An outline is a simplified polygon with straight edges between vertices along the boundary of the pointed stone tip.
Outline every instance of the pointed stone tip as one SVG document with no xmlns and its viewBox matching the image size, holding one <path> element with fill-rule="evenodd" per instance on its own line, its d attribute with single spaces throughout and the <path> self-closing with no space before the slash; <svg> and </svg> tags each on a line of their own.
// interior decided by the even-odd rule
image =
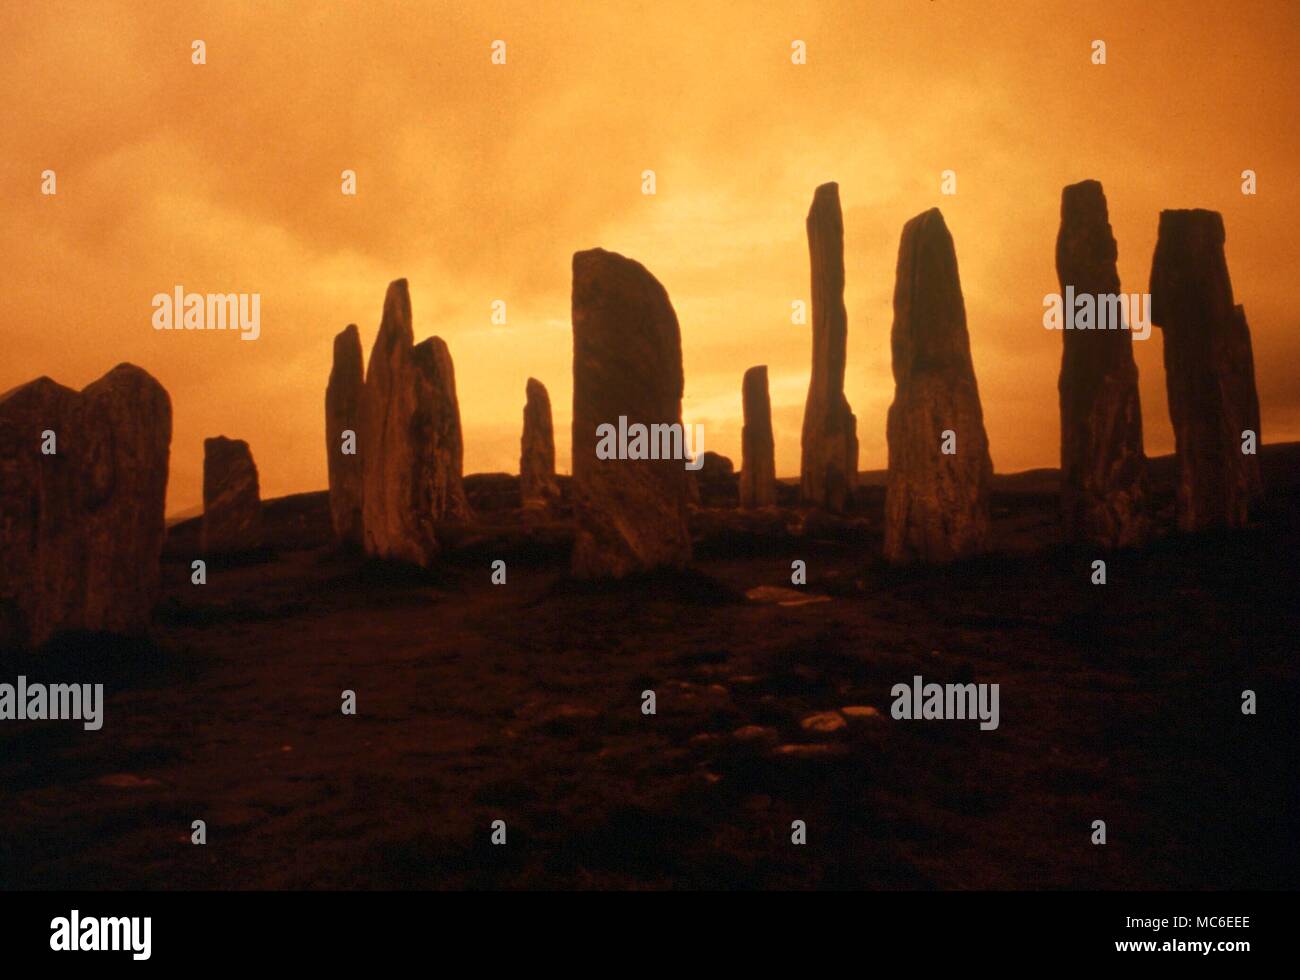
<svg viewBox="0 0 1300 980">
<path fill-rule="evenodd" d="M 904 225 L 904 236 L 912 235 L 927 238 L 936 236 L 951 238 L 941 211 L 938 207 L 933 207 L 915 216 Z"/>
<path fill-rule="evenodd" d="M 537 391 L 544 392 L 546 391 L 545 385 L 537 379 L 530 376 L 527 378 L 526 385 L 526 391 L 529 392 Z"/>
<path fill-rule="evenodd" d="M 382 344 L 386 346 L 394 341 L 385 338 L 398 336 L 405 337 L 410 342 L 413 318 L 407 280 L 403 278 L 392 281 L 387 288 L 384 301 L 380 329 L 375 342 L 377 346 Z"/>
<path fill-rule="evenodd" d="M 384 306 L 386 314 L 391 308 L 409 313 L 410 307 L 409 284 L 405 277 L 391 281 L 386 290 Z"/>
</svg>

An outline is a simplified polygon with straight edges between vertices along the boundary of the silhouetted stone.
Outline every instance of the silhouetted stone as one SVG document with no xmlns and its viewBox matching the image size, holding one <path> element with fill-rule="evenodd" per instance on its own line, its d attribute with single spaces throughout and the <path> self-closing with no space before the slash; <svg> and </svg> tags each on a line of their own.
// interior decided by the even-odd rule
<svg viewBox="0 0 1300 980">
<path fill-rule="evenodd" d="M 812 367 L 802 431 L 801 496 L 804 501 L 837 513 L 844 510 L 855 484 L 858 461 L 858 446 L 855 418 L 843 393 L 846 361 L 847 315 L 844 304 L 843 226 L 837 184 L 829 183 L 818 186 L 806 222 L 811 267 Z"/>
<path fill-rule="evenodd" d="M 1190 531 L 1217 526 L 1240 526 L 1248 522 L 1252 504 L 1262 493 L 1258 456 L 1243 453 L 1243 430 L 1253 430 L 1258 445 L 1260 423 L 1249 328 L 1242 308 L 1235 305 L 1224 251 L 1225 233 L 1220 213 L 1200 209 L 1162 211 L 1151 273 L 1152 321 L 1164 331 L 1164 359 L 1170 416 L 1174 428 L 1179 466 L 1177 508 L 1179 528 Z"/>
<path fill-rule="evenodd" d="M 218 437 L 205 439 L 203 498 L 204 506 L 201 535 L 201 548 L 204 554 L 225 554 L 252 551 L 262 547 L 261 508 L 258 473 L 246 441 Z"/>
<path fill-rule="evenodd" d="M 364 378 L 361 343 L 357 326 L 351 324 L 334 338 L 333 363 L 325 398 L 326 422 L 326 439 L 331 517 L 336 540 L 341 544 L 360 549 L 363 545 L 362 502 L 363 486 L 363 464 L 361 454 L 361 404 L 364 388 Z M 345 453 L 343 433 L 351 431 L 353 453 Z"/>
<path fill-rule="evenodd" d="M 1148 536 L 1148 491 L 1137 368 L 1133 355 L 1130 329 L 1065 329 L 1058 387 L 1061 423 L 1061 489 L 1063 522 L 1067 539 L 1109 548 L 1139 545 Z M 1109 224 L 1107 204 L 1100 182 L 1086 181 L 1064 188 L 1055 262 L 1063 297 L 1070 286 L 1076 294 L 1118 296 L 1117 247 Z"/>
<path fill-rule="evenodd" d="M 1260 411 L 1254 371 L 1252 339 L 1243 305 L 1235 305 L 1234 310 L 1233 330 L 1229 347 L 1233 351 L 1224 383 L 1230 403 L 1241 406 L 1244 428 L 1256 433 L 1257 451 L 1262 445 Z M 1258 455 L 1249 455 L 1243 461 L 1248 498 L 1248 514 L 1255 513 L 1263 498 L 1262 472 Z"/>
<path fill-rule="evenodd" d="M 683 459 L 598 459 L 598 427 L 609 424 L 618 430 L 622 416 L 628 425 L 677 426 L 684 447 L 681 412 L 683 381 L 679 325 L 665 290 L 639 263 L 600 248 L 576 253 L 573 259 L 574 402 L 572 428 L 572 489 L 576 531 L 572 571 L 579 577 L 619 577 L 660 567 L 684 567 L 691 558 L 691 541 L 687 525 L 688 479 Z"/>
<path fill-rule="evenodd" d="M 441 338 L 434 336 L 416 345 L 413 351 L 420 378 L 428 380 L 433 453 L 429 492 L 436 520 L 468 521 L 472 516 L 463 484 L 463 439 L 453 362 L 446 344 Z"/>
<path fill-rule="evenodd" d="M 364 545 L 367 555 L 430 566 L 440 552 L 435 532 L 436 521 L 468 519 L 470 512 L 462 481 L 463 445 L 453 365 L 445 343 L 435 336 L 414 346 L 409 290 L 405 279 L 390 283 L 385 298 L 383 316 L 367 369 L 362 407 L 363 513 Z"/>
<path fill-rule="evenodd" d="M 414 353 L 411 309 L 407 282 L 403 279 L 390 283 L 385 296 L 382 319 L 367 366 L 362 410 L 363 512 L 364 548 L 368 555 L 429 566 L 438 555 L 432 500 L 426 496 L 432 463 L 432 407 L 428 400 L 433 385 L 430 378 L 419 379 Z"/>
<path fill-rule="evenodd" d="M 729 458 L 711 451 L 705 451 L 702 456 L 699 469 L 691 472 L 691 501 L 696 504 L 708 507 L 736 507 L 739 501 L 739 479 L 734 470 L 734 465 Z"/>
<path fill-rule="evenodd" d="M 555 470 L 555 450 L 551 406 L 548 393 L 544 384 L 530 377 L 526 384 L 526 403 L 524 407 L 520 462 L 520 493 L 522 506 L 526 508 L 547 508 L 559 498 L 559 491 Z"/>
<path fill-rule="evenodd" d="M 740 505 L 745 508 L 755 508 L 776 505 L 776 485 L 774 455 L 774 440 L 771 417 L 767 370 L 766 366 L 756 366 L 746 370 L 742 385 L 743 418 L 742 441 L 742 465 L 739 488 Z"/>
<path fill-rule="evenodd" d="M 0 645 L 39 645 L 63 629 L 139 634 L 147 631 L 159 586 L 159 560 L 165 533 L 164 511 L 171 432 L 171 404 L 166 391 L 147 372 L 123 363 L 79 393 L 43 377 L 0 395 Z M 53 454 L 42 453 L 46 431 L 53 433 Z"/>
<path fill-rule="evenodd" d="M 971 354 L 954 245 L 940 212 L 934 208 L 910 220 L 903 229 L 898 260 L 891 339 L 895 395 L 888 414 L 889 473 L 886 493 L 884 554 L 890 561 L 944 562 L 971 555 L 986 548 L 989 530 L 988 486 L 992 470 Z M 944 453 L 945 432 L 950 432 L 955 453 Z"/>
</svg>

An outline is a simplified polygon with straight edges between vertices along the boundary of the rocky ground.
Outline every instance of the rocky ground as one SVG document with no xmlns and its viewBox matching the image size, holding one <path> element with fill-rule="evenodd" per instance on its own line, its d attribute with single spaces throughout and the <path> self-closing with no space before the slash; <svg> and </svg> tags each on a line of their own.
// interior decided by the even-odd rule
<svg viewBox="0 0 1300 980">
<path fill-rule="evenodd" d="M 443 530 L 455 549 L 437 577 L 352 562 L 318 542 L 329 509 L 320 494 L 286 498 L 265 508 L 270 551 L 210 571 L 206 587 L 190 585 L 191 524 L 172 529 L 154 646 L 71 637 L 35 655 L 3 657 L 0 680 L 103 681 L 109 690 L 103 731 L 86 733 L 77 723 L 6 722 L 0 726 L 0 887 L 43 888 L 861 887 L 866 888 L 1294 888 L 1297 884 L 1296 720 L 1300 709 L 1295 580 L 1300 451 L 1270 446 L 1263 459 L 1270 504 L 1258 526 L 1229 536 L 1163 537 L 1145 550 L 1108 555 L 1108 585 L 1090 584 L 1092 556 L 1058 546 L 1053 473 L 995 479 L 995 554 L 947 569 L 899 572 L 880 563 L 880 487 L 862 491 L 854 520 L 805 519 L 793 509 L 745 520 L 729 509 L 703 509 L 694 520 L 697 559 L 693 573 L 600 588 L 575 585 L 564 572 L 571 533 L 562 522 L 524 524 L 512 510 L 485 512 L 483 526 Z M 986 733 L 975 722 L 893 721 L 889 688 L 918 674 L 927 680 L 1000 683 L 1001 727 Z M 789 588 L 792 560 L 808 563 L 802 605 L 760 587 Z M 1241 715 L 1241 691 L 1257 692 L 1258 715 Z M 190 844 L 192 820 L 206 820 L 208 844 Z M 491 585 L 489 564 L 507 561 L 507 584 Z M 356 691 L 358 715 L 340 713 L 342 691 Z M 1166 460 L 1164 472 L 1161 527 L 1171 525 Z M 508 844 L 490 844 L 492 821 L 505 820 Z M 791 821 L 806 821 L 807 845 L 791 844 Z M 1095 819 L 1106 820 L 1108 844 L 1089 843 Z M 643 715 L 641 694 L 656 691 L 657 715 Z"/>
</svg>

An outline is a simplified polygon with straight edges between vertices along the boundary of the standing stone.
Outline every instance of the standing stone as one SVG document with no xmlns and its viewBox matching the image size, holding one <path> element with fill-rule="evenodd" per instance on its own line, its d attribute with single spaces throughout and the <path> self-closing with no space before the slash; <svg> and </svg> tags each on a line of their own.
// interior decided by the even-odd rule
<svg viewBox="0 0 1300 980">
<path fill-rule="evenodd" d="M 1244 306 L 1237 304 L 1234 308 L 1233 330 L 1230 335 L 1229 347 L 1232 352 L 1228 359 L 1230 366 L 1226 376 L 1225 387 L 1230 403 L 1242 406 L 1242 428 L 1252 430 L 1256 435 L 1257 450 L 1261 444 L 1260 427 L 1261 422 L 1253 359 L 1253 348 Z M 1258 455 L 1248 455 L 1242 459 L 1247 490 L 1249 514 L 1256 514 L 1264 496 L 1261 468 Z M 1239 452 L 1242 441 L 1238 438 L 1236 445 Z"/>
<path fill-rule="evenodd" d="M 362 503 L 363 473 L 361 434 L 361 407 L 364 385 L 361 341 L 356 325 L 350 325 L 334 338 L 333 363 L 325 396 L 326 439 L 331 517 L 336 540 L 346 547 L 360 549 L 363 545 Z M 345 432 L 351 432 L 353 453 L 345 453 Z"/>
<path fill-rule="evenodd" d="M 432 443 L 431 470 L 425 475 L 429 486 L 426 495 L 431 501 L 435 520 L 468 521 L 473 517 L 463 483 L 463 439 L 453 362 L 447 345 L 441 338 L 434 336 L 415 346 L 414 355 L 421 387 L 428 384 L 429 437 Z"/>
<path fill-rule="evenodd" d="M 1217 526 L 1240 527 L 1248 521 L 1252 505 L 1262 493 L 1258 456 L 1242 453 L 1243 430 L 1253 430 L 1258 444 L 1260 419 L 1250 334 L 1243 307 L 1235 305 L 1224 251 L 1225 233 L 1220 213 L 1200 209 L 1162 211 L 1151 273 L 1152 321 L 1164 331 L 1164 359 L 1169 410 L 1175 434 L 1178 463 L 1177 511 L 1179 528 L 1188 532 Z"/>
<path fill-rule="evenodd" d="M 1104 548 L 1130 547 L 1142 543 L 1150 529 L 1147 513 L 1148 492 L 1137 369 L 1132 350 L 1132 335 L 1129 329 L 1064 329 L 1062 362 L 1058 385 L 1061 426 L 1061 493 L 1063 522 L 1067 539 Z M 1065 187 L 1062 195 L 1061 221 L 1056 248 L 1056 263 L 1062 296 L 1072 287 L 1075 295 L 1118 296 L 1117 247 L 1109 224 L 1107 204 L 1100 182 L 1090 180 Z"/>
<path fill-rule="evenodd" d="M 714 508 L 735 508 L 739 501 L 739 480 L 732 461 L 727 457 L 711 451 L 705 451 L 699 459 L 700 469 L 691 471 L 688 483 L 689 502 L 693 505 Z"/>
<path fill-rule="evenodd" d="M 660 436 L 676 425 L 682 450 L 686 439 L 681 416 L 683 377 L 679 324 L 664 288 L 641 264 L 617 254 L 594 249 L 575 253 L 573 260 L 572 315 L 574 340 L 574 382 L 572 436 L 572 484 L 576 531 L 572 570 L 577 577 L 620 577 L 660 567 L 684 567 L 691 559 L 691 541 L 687 525 L 689 484 L 683 458 L 597 458 L 598 442 L 608 449 L 612 440 L 597 434 L 600 426 L 612 426 L 615 431 L 641 424 Z M 629 457 L 640 454 L 629 441 Z"/>
<path fill-rule="evenodd" d="M 898 260 L 891 339 L 895 395 L 887 420 L 889 463 L 885 510 L 884 554 L 892 562 L 946 562 L 971 555 L 986 549 L 990 524 L 988 493 L 992 471 L 978 390 L 971 359 L 964 304 L 952 238 L 938 209 L 932 209 L 910 220 L 903 229 Z M 945 454 L 945 443 L 956 450 Z"/>
<path fill-rule="evenodd" d="M 204 508 L 201 529 L 201 551 L 207 555 L 239 553 L 258 549 L 262 546 L 261 507 L 258 474 L 247 442 L 220 437 L 205 439 L 204 478 L 203 490 Z"/>
<path fill-rule="evenodd" d="M 392 281 L 386 294 L 382 319 L 369 362 L 361 405 L 362 519 L 365 552 L 372 556 L 429 567 L 440 551 L 435 532 L 436 521 L 469 519 L 470 511 L 462 480 L 463 444 L 453 365 L 446 344 L 436 336 L 414 345 L 409 291 L 406 279 Z"/>
<path fill-rule="evenodd" d="M 526 403 L 524 408 L 520 463 L 520 491 L 522 506 L 529 509 L 547 507 L 559 499 L 559 489 L 555 471 L 555 452 L 551 406 L 547 390 L 540 381 L 529 377 L 526 384 Z"/>
<path fill-rule="evenodd" d="M 165 531 L 164 511 L 172 424 L 170 398 L 158 382 L 140 368 L 123 363 L 79 393 L 43 377 L 0 395 L 0 646 L 39 645 L 61 630 L 83 630 L 138 634 L 147 632 L 159 588 L 159 562 Z M 41 453 L 46 431 L 54 433 L 53 455 Z"/>
<path fill-rule="evenodd" d="M 433 503 L 417 507 L 416 494 L 432 448 L 427 439 L 417 442 L 413 434 L 417 428 L 415 337 L 411 328 L 411 300 L 405 279 L 395 279 L 383 297 L 383 315 L 365 373 L 365 388 L 361 406 L 361 483 L 361 512 L 366 554 L 418 564 L 430 564 L 439 552 L 433 529 Z"/>
<path fill-rule="evenodd" d="M 749 368 L 744 374 L 742 386 L 743 418 L 742 441 L 742 466 L 739 489 L 741 507 L 749 509 L 776 505 L 776 485 L 774 455 L 774 440 L 771 417 L 767 369 L 766 365 Z"/>
<path fill-rule="evenodd" d="M 806 222 L 811 268 L 812 331 L 813 342 L 811 375 L 802 432 L 801 496 L 805 502 L 835 512 L 843 512 L 856 483 L 858 454 L 855 418 L 844 395 L 847 329 L 847 315 L 843 299 L 845 278 L 843 254 L 843 227 L 837 183 L 818 186 Z"/>
</svg>

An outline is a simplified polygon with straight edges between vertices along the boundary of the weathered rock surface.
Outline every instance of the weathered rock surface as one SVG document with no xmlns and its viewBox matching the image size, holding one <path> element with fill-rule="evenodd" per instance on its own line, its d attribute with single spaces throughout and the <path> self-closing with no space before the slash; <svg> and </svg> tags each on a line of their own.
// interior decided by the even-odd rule
<svg viewBox="0 0 1300 980">
<path fill-rule="evenodd" d="M 855 418 L 843 393 L 846 362 L 847 316 L 844 301 L 843 225 L 837 183 L 826 183 L 817 188 L 806 222 L 811 264 L 812 366 L 802 432 L 801 493 L 803 501 L 834 512 L 843 512 L 856 482 L 858 451 Z"/>
<path fill-rule="evenodd" d="M 43 377 L 0 395 L 0 645 L 39 645 L 63 630 L 84 630 L 139 634 L 148 629 L 159 586 L 159 562 L 165 531 L 164 512 L 172 422 L 170 398 L 158 382 L 140 368 L 123 363 L 79 393 Z M 53 454 L 42 453 L 46 431 L 53 433 Z"/>
<path fill-rule="evenodd" d="M 742 465 L 739 494 L 741 507 L 750 509 L 776 505 L 776 484 L 774 454 L 774 438 L 771 419 L 767 366 L 756 366 L 746 370 L 742 385 L 743 420 L 742 439 Z"/>
<path fill-rule="evenodd" d="M 1225 233 L 1220 213 L 1200 209 L 1162 211 L 1150 280 L 1152 321 L 1164 331 L 1164 360 L 1170 417 L 1175 432 L 1179 471 L 1177 510 L 1179 527 L 1187 532 L 1218 526 L 1240 527 L 1249 520 L 1252 505 L 1263 492 L 1257 455 L 1243 454 L 1243 430 L 1253 430 L 1258 445 L 1260 421 L 1250 333 L 1243 308 L 1235 304 L 1224 251 Z"/>
<path fill-rule="evenodd" d="M 430 427 L 433 446 L 433 467 L 429 476 L 430 492 L 436 520 L 468 521 L 473 517 L 463 485 L 463 438 L 453 363 L 447 344 L 436 335 L 416 345 L 413 351 L 420 383 L 431 385 L 427 397 L 431 418 Z"/>
<path fill-rule="evenodd" d="M 573 260 L 572 314 L 574 341 L 574 374 L 572 487 L 576 534 L 572 565 L 575 576 L 616 578 L 661 567 L 684 567 L 691 559 L 691 541 L 688 529 L 688 474 L 682 459 L 598 459 L 598 427 L 608 424 L 618 428 L 621 415 L 631 425 L 681 426 L 683 379 L 679 325 L 665 289 L 641 264 L 617 254 L 594 249 L 575 253 Z"/>
<path fill-rule="evenodd" d="M 382 319 L 368 365 L 361 410 L 363 491 L 362 500 L 364 549 L 368 555 L 429 567 L 440 553 L 435 531 L 436 521 L 466 519 L 470 513 L 462 481 L 463 444 L 452 362 L 445 343 L 436 336 L 414 345 L 409 289 L 404 278 L 388 285 Z"/>
<path fill-rule="evenodd" d="M 1058 387 L 1061 424 L 1061 488 L 1063 525 L 1067 539 L 1106 548 L 1130 547 L 1141 543 L 1149 534 L 1147 466 L 1144 453 L 1138 374 L 1132 348 L 1132 333 L 1126 329 L 1065 329 Z M 1072 286 L 1075 295 L 1118 295 L 1117 247 L 1109 224 L 1107 202 L 1100 182 L 1086 181 L 1066 187 L 1062 193 L 1061 221 L 1056 248 L 1056 264 L 1062 295 Z"/>
<path fill-rule="evenodd" d="M 887 420 L 889 467 L 885 507 L 884 556 L 893 562 L 946 562 L 974 554 L 986 548 L 990 523 L 988 491 L 992 471 L 978 390 L 971 358 L 964 306 L 953 241 L 939 210 L 932 209 L 910 220 L 903 229 L 898 261 L 891 340 L 895 395 Z M 945 432 L 950 432 L 955 453 L 944 453 Z"/>
<path fill-rule="evenodd" d="M 520 495 L 523 508 L 547 508 L 559 499 L 559 486 L 556 478 L 554 438 L 551 405 L 548 392 L 543 384 L 530 377 L 526 384 L 526 403 L 524 407 L 520 462 Z"/>
<path fill-rule="evenodd" d="M 363 545 L 362 503 L 363 475 L 361 432 L 361 403 L 365 385 L 360 337 L 356 325 L 350 325 L 334 338 L 333 363 L 325 396 L 326 439 L 331 517 L 336 541 L 345 546 L 360 549 Z M 354 453 L 346 453 L 343 434 L 351 431 Z"/>
<path fill-rule="evenodd" d="M 262 548 L 261 505 L 258 474 L 247 442 L 220 436 L 204 440 L 204 509 L 201 533 L 201 550 L 207 555 L 241 553 Z"/>
</svg>

